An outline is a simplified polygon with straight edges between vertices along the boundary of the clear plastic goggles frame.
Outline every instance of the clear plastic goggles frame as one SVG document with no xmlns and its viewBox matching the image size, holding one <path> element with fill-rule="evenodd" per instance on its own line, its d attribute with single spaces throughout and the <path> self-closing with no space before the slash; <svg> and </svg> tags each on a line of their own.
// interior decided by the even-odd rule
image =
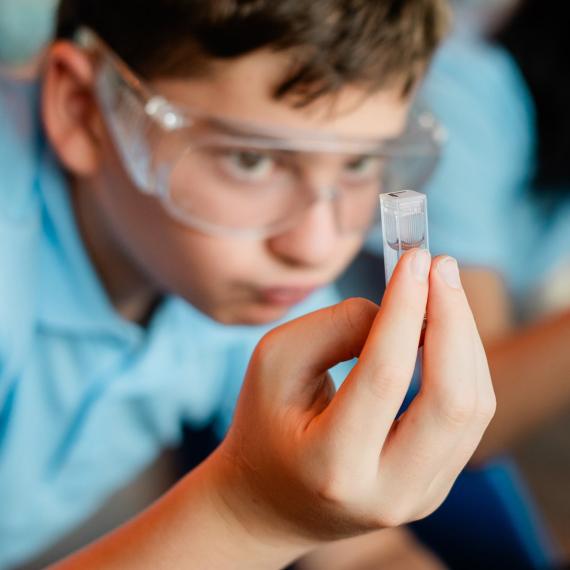
<svg viewBox="0 0 570 570">
<path fill-rule="evenodd" d="M 328 200 L 339 231 L 365 233 L 378 219 L 377 197 L 379 193 L 404 188 L 419 188 L 428 180 L 438 161 L 444 133 L 432 115 L 426 110 L 413 109 L 405 133 L 393 139 L 352 139 L 265 126 L 217 117 L 175 105 L 152 90 L 90 29 L 81 27 L 76 36 L 76 43 L 94 57 L 96 62 L 96 94 L 108 127 L 127 173 L 142 192 L 157 197 L 171 215 L 188 226 L 209 234 L 261 238 L 276 234 L 294 226 L 311 207 L 320 200 Z M 326 183 L 322 184 L 323 172 L 327 172 Z"/>
</svg>

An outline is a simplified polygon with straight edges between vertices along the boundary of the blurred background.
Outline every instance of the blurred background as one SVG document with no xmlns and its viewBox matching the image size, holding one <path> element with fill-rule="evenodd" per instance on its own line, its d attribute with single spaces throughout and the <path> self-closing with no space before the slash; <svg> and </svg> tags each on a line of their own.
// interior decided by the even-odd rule
<svg viewBox="0 0 570 570">
<path fill-rule="evenodd" d="M 51 37 L 57 0 L 0 0 L 0 66 L 14 73 L 29 74 L 34 72 L 42 51 Z"/>
</svg>

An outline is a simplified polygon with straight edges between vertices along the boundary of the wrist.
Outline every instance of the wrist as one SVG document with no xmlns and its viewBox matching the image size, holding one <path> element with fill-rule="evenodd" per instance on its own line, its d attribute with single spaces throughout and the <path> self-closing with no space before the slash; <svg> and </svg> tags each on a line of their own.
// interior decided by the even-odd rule
<svg viewBox="0 0 570 570">
<path fill-rule="evenodd" d="M 203 468 L 204 491 L 211 506 L 212 511 L 222 526 L 227 553 L 235 564 L 239 559 L 244 568 L 255 569 L 281 568 L 312 550 L 319 544 L 315 541 L 307 539 L 297 532 L 270 507 L 255 490 L 255 486 L 243 468 L 237 464 L 234 458 L 225 454 L 222 446 L 200 467 Z"/>
</svg>

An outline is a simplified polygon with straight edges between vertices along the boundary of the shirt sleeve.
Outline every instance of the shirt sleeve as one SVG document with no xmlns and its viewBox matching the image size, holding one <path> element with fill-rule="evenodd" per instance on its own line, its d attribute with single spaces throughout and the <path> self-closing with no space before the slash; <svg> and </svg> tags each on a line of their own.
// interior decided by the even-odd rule
<svg viewBox="0 0 570 570">
<path fill-rule="evenodd" d="M 429 197 L 430 245 L 434 254 L 446 253 L 457 257 L 462 264 L 490 267 L 502 273 L 509 267 L 513 228 L 510 214 L 525 190 L 533 170 L 533 120 L 529 94 L 515 64 L 506 53 L 496 48 L 479 44 L 463 45 L 456 41 L 449 43 L 442 49 L 424 86 L 423 97 L 445 127 L 448 136 L 439 166 L 426 191 Z"/>
</svg>

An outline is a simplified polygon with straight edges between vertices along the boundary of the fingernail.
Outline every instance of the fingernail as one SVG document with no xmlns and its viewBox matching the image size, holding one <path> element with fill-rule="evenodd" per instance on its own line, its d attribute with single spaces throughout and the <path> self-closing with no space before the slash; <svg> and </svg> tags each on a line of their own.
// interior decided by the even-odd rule
<svg viewBox="0 0 570 570">
<path fill-rule="evenodd" d="M 428 250 L 419 250 L 414 253 L 414 257 L 412 261 L 412 271 L 416 279 L 421 282 L 425 282 L 427 281 L 431 266 L 431 256 Z"/>
<path fill-rule="evenodd" d="M 444 281 L 451 287 L 455 289 L 461 289 L 462 286 L 457 261 L 453 258 L 449 257 L 444 260 L 438 264 L 438 270 Z"/>
</svg>

